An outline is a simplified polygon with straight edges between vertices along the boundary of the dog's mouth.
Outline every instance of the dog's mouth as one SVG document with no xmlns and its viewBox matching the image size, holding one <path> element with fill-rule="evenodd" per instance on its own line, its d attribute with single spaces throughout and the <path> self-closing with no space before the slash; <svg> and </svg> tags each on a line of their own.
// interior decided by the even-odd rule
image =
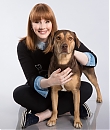
<svg viewBox="0 0 110 130">
<path fill-rule="evenodd" d="M 67 49 L 63 49 L 62 48 L 61 53 L 68 53 Z"/>
</svg>

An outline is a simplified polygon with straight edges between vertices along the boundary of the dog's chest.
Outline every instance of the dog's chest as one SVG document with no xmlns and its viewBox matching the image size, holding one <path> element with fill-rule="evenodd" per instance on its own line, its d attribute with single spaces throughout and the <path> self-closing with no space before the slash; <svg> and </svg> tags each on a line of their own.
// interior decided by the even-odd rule
<svg viewBox="0 0 110 130">
<path fill-rule="evenodd" d="M 61 85 L 62 89 L 61 91 L 67 91 L 64 86 L 65 85 Z"/>
</svg>

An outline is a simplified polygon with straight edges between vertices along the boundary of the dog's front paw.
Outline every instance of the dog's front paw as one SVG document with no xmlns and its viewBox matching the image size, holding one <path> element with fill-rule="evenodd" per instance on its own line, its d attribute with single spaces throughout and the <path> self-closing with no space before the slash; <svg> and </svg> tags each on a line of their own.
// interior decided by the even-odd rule
<svg viewBox="0 0 110 130">
<path fill-rule="evenodd" d="M 56 120 L 55 119 L 51 119 L 47 122 L 47 126 L 52 126 L 56 125 Z"/>
<path fill-rule="evenodd" d="M 82 127 L 82 123 L 79 119 L 79 121 L 75 120 L 74 123 L 74 127 L 78 129 L 80 129 Z"/>
<path fill-rule="evenodd" d="M 102 98 L 100 97 L 98 97 L 96 101 L 97 103 L 101 103 L 102 102 Z"/>
</svg>

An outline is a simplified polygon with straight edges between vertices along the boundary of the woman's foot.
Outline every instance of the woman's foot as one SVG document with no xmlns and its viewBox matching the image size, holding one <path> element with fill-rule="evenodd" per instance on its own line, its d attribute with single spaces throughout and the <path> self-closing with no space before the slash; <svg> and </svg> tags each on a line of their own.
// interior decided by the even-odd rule
<svg viewBox="0 0 110 130">
<path fill-rule="evenodd" d="M 90 109 L 86 103 L 85 103 L 81 106 L 80 111 L 80 115 L 81 119 L 86 119 L 91 116 L 92 113 L 91 113 Z"/>
<path fill-rule="evenodd" d="M 39 117 L 39 122 L 44 121 L 46 119 L 50 118 L 52 114 L 52 110 L 51 112 L 49 109 L 46 110 L 42 112 L 34 114 Z"/>
<path fill-rule="evenodd" d="M 82 119 L 86 119 L 91 116 L 92 113 L 91 113 L 90 109 L 86 103 L 82 104 L 84 105 L 81 105 L 80 110 L 80 118 Z M 70 110 L 70 114 L 73 115 L 74 115 L 73 110 Z"/>
<path fill-rule="evenodd" d="M 22 116 L 21 124 L 21 128 L 23 129 L 31 125 L 33 125 L 37 123 L 45 120 L 46 119 L 51 117 L 52 112 L 49 110 L 48 109 L 43 112 L 35 114 L 31 113 L 32 112 L 26 109 L 23 113 Z"/>
<path fill-rule="evenodd" d="M 34 115 L 35 114 L 30 113 L 32 112 L 26 109 L 25 110 L 22 114 L 21 127 L 23 129 L 31 125 L 35 124 L 39 122 L 39 117 Z"/>
</svg>

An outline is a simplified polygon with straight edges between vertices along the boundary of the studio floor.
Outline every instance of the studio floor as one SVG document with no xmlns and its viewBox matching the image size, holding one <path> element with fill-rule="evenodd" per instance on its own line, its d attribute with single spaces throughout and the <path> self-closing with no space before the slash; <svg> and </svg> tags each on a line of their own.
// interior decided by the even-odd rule
<svg viewBox="0 0 110 130">
<path fill-rule="evenodd" d="M 96 103 L 94 95 L 93 96 L 93 97 L 87 101 L 87 103 L 89 106 L 91 110 L 92 114 L 92 116 L 86 120 L 81 120 L 83 124 L 83 127 L 80 129 L 89 130 L 108 130 L 110 129 L 109 124 L 109 101 L 105 99 L 103 99 L 103 103 Z M 24 108 L 20 106 L 15 103 L 12 106 L 11 103 L 7 102 L 7 106 L 1 105 L 0 108 L 1 109 L 0 114 L 0 130 L 9 130 L 7 129 L 14 130 L 21 130 L 20 126 L 21 116 L 24 109 Z M 55 126 L 51 127 L 46 126 L 46 122 L 48 121 L 41 122 L 37 124 L 27 127 L 26 130 L 74 130 L 75 128 L 73 126 L 73 119 L 74 117 L 69 115 L 69 113 L 68 113 L 59 117 L 58 116 L 57 124 Z"/>
</svg>

